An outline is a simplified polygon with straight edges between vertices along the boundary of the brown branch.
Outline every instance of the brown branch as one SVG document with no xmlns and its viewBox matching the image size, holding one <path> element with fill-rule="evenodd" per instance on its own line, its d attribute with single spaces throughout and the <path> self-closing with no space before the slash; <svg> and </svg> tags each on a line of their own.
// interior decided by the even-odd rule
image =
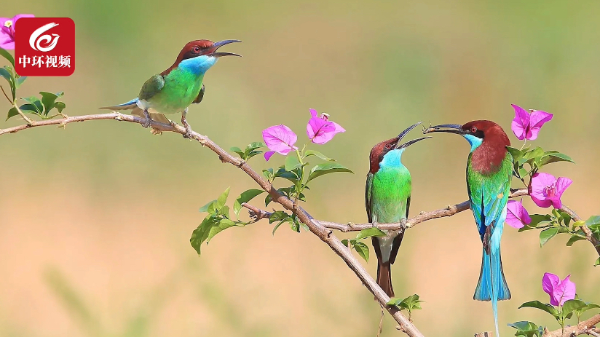
<svg viewBox="0 0 600 337">
<path fill-rule="evenodd" d="M 551 332 L 546 330 L 542 337 L 569 337 L 582 335 L 586 334 L 591 335 L 590 332 L 594 333 L 598 333 L 600 331 L 594 327 L 600 323 L 600 314 L 596 314 L 598 315 L 593 316 L 587 320 L 580 323 L 574 326 L 568 327 L 564 329 L 564 335 L 562 329 L 559 329 Z"/>
<path fill-rule="evenodd" d="M 317 220 L 323 227 L 344 232 L 360 231 L 366 229 L 376 227 L 382 230 L 398 230 L 411 228 L 420 223 L 439 218 L 452 216 L 463 211 L 470 209 L 469 201 L 464 201 L 464 202 L 429 212 L 422 211 L 416 216 L 400 222 L 392 223 L 366 223 L 358 224 L 350 223 L 344 224 L 321 220 Z M 250 204 L 242 204 L 242 206 L 248 209 L 251 217 L 255 221 L 265 218 L 268 218 L 271 214 L 270 212 L 262 210 Z M 515 198 L 529 194 L 526 189 L 520 189 L 511 193 L 510 198 Z"/>
<path fill-rule="evenodd" d="M 390 299 L 351 252 L 330 230 L 314 220 L 305 210 L 283 195 L 258 173 L 251 168 L 244 160 L 233 156 L 212 141 L 208 137 L 192 131 L 189 137 L 199 142 L 217 154 L 222 162 L 231 164 L 239 168 L 254 180 L 260 187 L 271 195 L 273 201 L 280 204 L 286 209 L 295 213 L 299 220 L 306 224 L 310 231 L 329 246 L 348 266 L 380 303 L 392 316 L 408 336 L 415 337 L 424 337 L 420 331 L 395 307 L 391 307 L 386 305 Z M 35 121 L 30 124 L 18 126 L 0 130 L 0 135 L 17 132 L 35 127 L 53 125 L 59 125 L 63 126 L 70 123 L 91 120 L 114 120 L 131 122 L 141 124 L 147 122 L 145 118 L 130 115 L 126 115 L 116 112 L 112 113 L 71 117 L 55 120 Z M 176 124 L 168 125 L 151 121 L 150 126 L 161 131 L 168 131 L 185 135 L 185 128 Z"/>
<path fill-rule="evenodd" d="M 599 255 L 600 257 L 600 240 L 597 239 L 586 224 L 580 227 L 586 236 L 587 240 L 591 242 Z M 568 214 L 569 214 L 574 221 L 582 221 L 582 220 L 573 210 L 568 207 L 564 205 L 559 209 Z"/>
<path fill-rule="evenodd" d="M 413 227 L 418 224 L 431 220 L 444 217 L 448 217 L 464 211 L 470 209 L 469 201 L 465 201 L 458 204 L 448 206 L 445 208 L 427 212 L 422 211 L 416 216 L 400 222 L 394 223 L 367 223 L 357 224 L 351 223 L 343 224 L 326 221 L 318 221 L 326 228 L 338 230 L 343 232 L 358 231 L 369 228 L 376 227 L 382 230 L 399 230 Z M 510 198 L 514 198 L 528 194 L 527 189 L 520 189 L 511 193 Z"/>
</svg>

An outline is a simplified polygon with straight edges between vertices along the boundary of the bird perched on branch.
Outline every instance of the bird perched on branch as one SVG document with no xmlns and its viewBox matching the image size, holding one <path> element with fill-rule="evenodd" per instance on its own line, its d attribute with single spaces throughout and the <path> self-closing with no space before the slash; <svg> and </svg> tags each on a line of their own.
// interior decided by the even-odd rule
<svg viewBox="0 0 600 337">
<path fill-rule="evenodd" d="M 498 300 L 509 300 L 511 296 L 503 271 L 500 250 L 500 243 L 507 212 L 507 203 L 510 192 L 513 165 L 511 156 L 506 147 L 511 144 L 502 127 L 492 121 L 478 120 L 461 125 L 449 124 L 433 126 L 423 131 L 424 133 L 439 132 L 454 133 L 462 136 L 471 144 L 471 150 L 467 162 L 466 178 L 470 205 L 483 246 L 482 264 L 479 279 L 474 296 L 474 300 L 487 301 L 492 301 L 496 331 L 496 335 L 499 336 L 498 328 L 497 307 Z"/>
<path fill-rule="evenodd" d="M 394 223 L 407 218 L 411 199 L 411 174 L 401 161 L 401 157 L 408 146 L 430 137 L 419 138 L 402 144 L 399 143 L 407 133 L 421 123 L 419 122 L 406 129 L 398 136 L 375 145 L 370 152 L 370 170 L 367 176 L 365 197 L 368 219 L 370 223 Z M 392 298 L 394 294 L 391 277 L 391 264 L 394 263 L 405 232 L 401 231 L 388 231 L 386 237 L 372 237 L 372 243 L 378 259 L 377 284 Z"/>
<path fill-rule="evenodd" d="M 164 114 L 182 113 L 181 121 L 186 130 L 186 137 L 190 137 L 191 129 L 186 119 L 188 108 L 192 103 L 201 103 L 205 92 L 205 88 L 202 82 L 205 74 L 217 61 L 221 56 L 242 56 L 234 53 L 216 51 L 221 47 L 228 44 L 242 41 L 236 40 L 227 40 L 216 42 L 205 40 L 195 40 L 186 44 L 180 52 L 175 62 L 168 68 L 159 74 L 153 76 L 144 83 L 137 98 L 122 104 L 100 108 L 114 110 L 132 110 L 131 114 L 147 118 L 144 127 L 150 126 L 151 120 L 167 124 L 173 124 L 173 122 L 167 119 Z M 160 133 L 160 131 L 153 129 L 153 133 Z"/>
</svg>

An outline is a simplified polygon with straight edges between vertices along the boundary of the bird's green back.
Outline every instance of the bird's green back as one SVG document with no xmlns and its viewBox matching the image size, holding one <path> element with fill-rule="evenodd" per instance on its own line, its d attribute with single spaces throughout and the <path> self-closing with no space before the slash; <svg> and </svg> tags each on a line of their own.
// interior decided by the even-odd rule
<svg viewBox="0 0 600 337">
<path fill-rule="evenodd" d="M 485 232 L 486 227 L 490 225 L 492 221 L 498 220 L 506 205 L 510 194 L 510 185 L 513 167 L 511 154 L 507 152 L 497 171 L 489 174 L 483 174 L 474 169 L 472 163 L 470 154 L 467 165 L 467 183 L 471 206 L 482 239 Z"/>
</svg>

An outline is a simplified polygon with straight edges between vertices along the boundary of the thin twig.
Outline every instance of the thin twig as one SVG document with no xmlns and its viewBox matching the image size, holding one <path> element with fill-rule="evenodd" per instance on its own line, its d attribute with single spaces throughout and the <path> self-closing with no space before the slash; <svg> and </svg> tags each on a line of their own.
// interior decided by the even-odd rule
<svg viewBox="0 0 600 337">
<path fill-rule="evenodd" d="M 415 337 L 424 337 L 422 333 L 403 315 L 397 307 L 385 305 L 390 299 L 357 259 L 345 245 L 334 235 L 330 229 L 326 228 L 312 218 L 312 216 L 301 207 L 277 191 L 275 187 L 260 174 L 253 170 L 245 161 L 230 154 L 207 137 L 191 130 L 190 139 L 196 140 L 217 154 L 222 162 L 231 164 L 239 168 L 254 180 L 260 187 L 271 195 L 273 201 L 279 204 L 296 215 L 300 221 L 307 225 L 310 231 L 329 246 L 348 266 L 375 297 L 378 301 L 392 316 L 408 336 Z M 70 123 L 91 120 L 117 120 L 143 124 L 147 119 L 135 116 L 112 112 L 112 113 L 71 117 L 58 120 L 33 121 L 33 123 L 0 130 L 0 134 L 14 133 L 35 127 L 53 125 L 65 125 Z M 182 135 L 186 134 L 185 128 L 177 124 L 167 125 L 150 120 L 150 126 L 161 131 L 178 133 Z"/>
<path fill-rule="evenodd" d="M 13 101 L 9 98 L 4 89 L 1 85 L 0 88 L 7 100 L 12 104 L 13 104 Z"/>
<path fill-rule="evenodd" d="M 580 323 L 574 326 L 568 327 L 564 329 L 564 335 L 561 329 L 553 331 L 546 331 L 542 337 L 561 337 L 566 336 L 570 337 L 573 336 L 577 336 L 585 334 L 590 334 L 590 332 L 598 333 L 597 332 L 594 326 L 600 323 L 600 314 L 596 314 L 598 315 L 593 316 L 587 320 Z"/>
<path fill-rule="evenodd" d="M 586 224 L 584 224 L 580 227 L 586 236 L 587 240 L 591 242 L 599 255 L 600 257 L 600 240 L 599 240 L 594 236 L 592 232 Z M 574 222 L 575 221 L 580 221 L 582 220 L 573 210 L 568 207 L 564 205 L 559 209 L 570 215 Z"/>
</svg>

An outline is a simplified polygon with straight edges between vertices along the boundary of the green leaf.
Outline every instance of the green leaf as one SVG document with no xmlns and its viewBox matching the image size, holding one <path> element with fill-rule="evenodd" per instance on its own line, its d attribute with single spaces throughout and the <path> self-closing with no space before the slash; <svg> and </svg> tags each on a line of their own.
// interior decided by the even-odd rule
<svg viewBox="0 0 600 337">
<path fill-rule="evenodd" d="M 575 242 L 583 240 L 584 240 L 588 239 L 584 236 L 573 234 L 566 244 L 568 246 L 572 246 Z"/>
<path fill-rule="evenodd" d="M 522 151 L 518 149 L 508 146 L 506 147 L 508 151 L 512 156 L 514 164 L 515 163 L 519 162 L 518 161 L 522 156 Z"/>
<path fill-rule="evenodd" d="M 600 258 L 598 258 L 595 262 L 594 266 L 596 266 L 600 265 Z"/>
<path fill-rule="evenodd" d="M 259 148 L 263 148 L 266 147 L 265 143 L 261 142 L 251 142 L 246 148 L 247 151 L 251 151 L 255 150 Z"/>
<path fill-rule="evenodd" d="M 587 305 L 586 303 L 580 300 L 576 299 L 572 299 L 565 302 L 564 301 L 562 312 L 565 317 L 575 311 L 578 311 L 586 307 Z"/>
<path fill-rule="evenodd" d="M 540 167 L 551 163 L 564 161 L 567 162 L 575 163 L 570 157 L 566 155 L 556 151 L 546 151 L 540 158 L 539 163 Z"/>
<path fill-rule="evenodd" d="M 348 239 L 345 239 L 341 240 L 341 242 L 344 246 L 348 247 Z"/>
<path fill-rule="evenodd" d="M 0 48 L 0 56 L 2 56 L 6 59 L 11 63 L 13 67 L 15 66 L 14 57 L 6 50 L 2 48 Z"/>
<path fill-rule="evenodd" d="M 274 173 L 272 168 L 268 168 L 270 169 L 266 169 L 262 170 L 263 175 L 270 183 L 274 177 Z"/>
<path fill-rule="evenodd" d="M 372 228 L 364 229 L 359 232 L 356 238 L 358 240 L 360 240 L 366 238 L 376 236 L 374 237 L 379 237 L 386 236 L 387 234 L 379 229 L 375 227 Z"/>
<path fill-rule="evenodd" d="M 209 202 L 206 205 L 202 206 L 199 210 L 199 212 L 208 212 L 209 208 L 211 208 L 211 207 L 215 202 L 216 204 L 216 200 L 213 200 Z"/>
<path fill-rule="evenodd" d="M 327 163 L 319 164 L 313 167 L 310 172 L 308 179 L 306 182 L 307 183 L 312 180 L 323 175 L 333 173 L 340 172 L 344 172 L 353 173 L 351 170 L 340 164 L 335 162 L 329 162 Z"/>
<path fill-rule="evenodd" d="M 230 150 L 235 153 L 239 155 L 242 158 L 244 158 L 244 152 L 238 147 L 231 147 Z"/>
<path fill-rule="evenodd" d="M 228 219 L 220 219 L 212 215 L 208 215 L 203 221 L 193 232 L 191 237 L 190 242 L 192 246 L 197 252 L 199 254 L 201 253 L 200 248 L 203 242 L 206 241 L 207 243 L 216 235 L 222 231 L 226 229 L 237 225 L 235 222 Z"/>
<path fill-rule="evenodd" d="M 585 223 L 588 227 L 596 225 L 600 225 L 600 216 L 592 216 L 587 220 L 586 219 Z"/>
<path fill-rule="evenodd" d="M 302 165 L 298 159 L 297 156 L 293 155 L 288 155 L 285 160 L 285 170 L 288 171 L 292 171 Z"/>
<path fill-rule="evenodd" d="M 359 255 L 360 256 L 368 262 L 369 256 L 369 249 L 367 245 L 362 242 L 355 242 L 354 244 L 354 248 Z"/>
<path fill-rule="evenodd" d="M 209 214 L 203 221 L 193 232 L 191 237 L 190 242 L 192 246 L 196 251 L 199 255 L 201 252 L 201 245 L 207 238 L 209 234 L 210 229 L 218 220 L 213 216 Z"/>
<path fill-rule="evenodd" d="M 315 156 L 325 161 L 335 161 L 335 160 L 326 156 L 320 152 L 319 151 L 311 150 L 307 150 L 305 153 L 305 157 L 314 156 Z"/>
<path fill-rule="evenodd" d="M 259 154 L 263 153 L 264 152 L 256 149 L 262 148 L 267 146 L 264 143 L 260 142 L 253 142 L 247 146 L 244 152 L 244 159 L 247 160 Z"/>
<path fill-rule="evenodd" d="M 518 321 L 520 322 L 510 323 L 507 325 L 518 330 L 514 336 L 531 337 L 540 337 L 544 334 L 544 329 L 542 326 L 538 326 L 534 323 L 526 321 Z"/>
<path fill-rule="evenodd" d="M 299 178 L 297 174 L 294 172 L 286 171 L 284 167 L 280 167 L 278 171 L 275 173 L 274 177 L 278 177 L 283 178 L 292 182 L 293 183 L 294 183 L 298 182 Z"/>
<path fill-rule="evenodd" d="M 16 108 L 14 107 L 12 108 L 8 111 L 8 114 L 6 120 L 10 119 L 12 117 L 19 115 L 19 114 Z"/>
<path fill-rule="evenodd" d="M 217 210 L 220 210 L 225 204 L 227 200 L 229 194 L 230 188 L 228 187 L 218 198 L 215 206 Z"/>
<path fill-rule="evenodd" d="M 27 76 L 19 76 L 17 77 L 16 78 L 15 83 L 15 87 L 18 88 L 22 85 L 22 84 L 27 78 Z"/>
<path fill-rule="evenodd" d="M 250 189 L 245 191 L 235 200 L 234 205 L 234 212 L 237 216 L 242 208 L 241 204 L 246 203 L 253 199 L 255 197 L 263 193 L 265 191 L 258 189 Z"/>
<path fill-rule="evenodd" d="M 535 300 L 537 301 L 532 301 L 524 303 L 518 309 L 527 307 L 532 308 L 536 308 L 544 311 L 549 313 L 555 317 L 556 318 L 558 318 L 558 313 L 557 309 L 552 306 L 548 304 L 540 303 L 542 302 Z"/>
<path fill-rule="evenodd" d="M 43 105 L 42 107 L 41 101 L 38 101 L 34 104 L 25 104 L 20 106 L 19 109 L 24 113 L 28 113 L 33 114 L 40 115 L 43 110 Z"/>
<path fill-rule="evenodd" d="M 55 106 L 53 107 L 57 109 L 59 113 L 63 113 L 61 112 L 66 108 L 66 104 L 63 102 L 57 102 L 53 105 Z"/>
<path fill-rule="evenodd" d="M 12 88 L 14 84 L 13 83 L 13 78 L 11 73 L 4 67 L 5 68 L 0 68 L 0 76 L 4 77 L 7 80 L 11 87 Z"/>
<path fill-rule="evenodd" d="M 222 219 L 217 223 L 215 224 L 210 228 L 206 241 L 208 244 L 212 238 L 219 233 L 224 230 L 231 227 L 236 226 L 236 224 L 234 221 L 227 219 Z"/>
<path fill-rule="evenodd" d="M 545 244 L 559 232 L 559 228 L 553 227 L 552 228 L 548 228 L 540 232 L 540 247 L 541 247 Z"/>
<path fill-rule="evenodd" d="M 42 101 L 41 99 L 44 108 L 43 113 L 44 111 L 44 115 L 48 115 L 49 112 L 54 106 L 56 99 L 64 94 L 63 92 L 56 93 L 56 94 L 48 92 L 39 92 L 42 96 Z"/>
<path fill-rule="evenodd" d="M 277 212 L 273 212 L 269 218 L 269 223 L 272 223 L 278 221 L 286 221 L 290 219 L 290 217 L 286 212 L 282 211 L 275 211 Z"/>
</svg>

